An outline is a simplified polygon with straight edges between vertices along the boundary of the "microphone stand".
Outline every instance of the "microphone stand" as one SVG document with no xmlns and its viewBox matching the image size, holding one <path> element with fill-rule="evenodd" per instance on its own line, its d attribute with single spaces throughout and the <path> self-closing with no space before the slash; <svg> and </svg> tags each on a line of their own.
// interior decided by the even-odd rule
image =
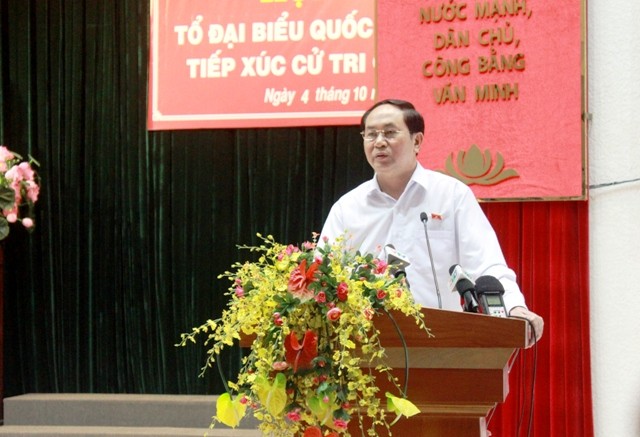
<svg viewBox="0 0 640 437">
<path fill-rule="evenodd" d="M 428 218 L 427 213 L 423 212 L 420 214 L 420 218 L 423 223 L 426 240 L 430 262 L 431 267 L 435 285 L 438 302 L 438 308 L 442 310 L 442 303 L 441 296 L 434 265 L 429 236 L 428 237 L 427 224 Z"/>
</svg>

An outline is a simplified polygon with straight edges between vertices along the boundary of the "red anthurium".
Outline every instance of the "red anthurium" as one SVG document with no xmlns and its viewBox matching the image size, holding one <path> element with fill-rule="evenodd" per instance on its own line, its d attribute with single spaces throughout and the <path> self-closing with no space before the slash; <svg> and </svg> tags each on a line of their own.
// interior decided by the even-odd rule
<svg viewBox="0 0 640 437">
<path fill-rule="evenodd" d="M 313 426 L 315 427 L 310 427 L 306 428 L 304 432 L 303 437 L 322 437 L 322 433 L 320 429 L 320 428 Z"/>
<path fill-rule="evenodd" d="M 297 268 L 294 269 L 291 274 L 288 285 L 288 289 L 291 294 L 299 299 L 303 302 L 313 298 L 313 292 L 308 289 L 308 285 L 315 281 L 315 274 L 318 267 L 318 263 L 314 262 L 307 270 L 306 259 L 304 259 Z"/>
<path fill-rule="evenodd" d="M 317 427 L 313 426 L 314 427 L 310 427 L 306 428 L 305 433 L 304 431 L 303 437 L 323 437 L 323 435 L 321 429 Z M 338 437 L 338 433 L 332 431 L 324 437 Z"/>
<path fill-rule="evenodd" d="M 301 344 L 293 331 L 284 339 L 285 357 L 287 362 L 293 369 L 294 373 L 298 371 L 298 369 L 308 369 L 312 367 L 311 363 L 313 359 L 317 357 L 318 353 L 317 346 L 317 336 L 312 330 L 307 330 L 304 336 L 302 343 Z"/>
</svg>

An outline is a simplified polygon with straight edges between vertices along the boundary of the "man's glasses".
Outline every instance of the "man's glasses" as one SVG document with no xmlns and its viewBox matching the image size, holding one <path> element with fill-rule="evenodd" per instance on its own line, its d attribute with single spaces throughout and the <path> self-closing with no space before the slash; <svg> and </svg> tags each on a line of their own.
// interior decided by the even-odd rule
<svg viewBox="0 0 640 437">
<path fill-rule="evenodd" d="M 384 140 L 391 141 L 398 137 L 402 131 L 398 130 L 386 129 L 380 130 L 374 130 L 362 131 L 361 134 L 363 138 L 366 142 L 375 142 L 381 133 Z"/>
</svg>

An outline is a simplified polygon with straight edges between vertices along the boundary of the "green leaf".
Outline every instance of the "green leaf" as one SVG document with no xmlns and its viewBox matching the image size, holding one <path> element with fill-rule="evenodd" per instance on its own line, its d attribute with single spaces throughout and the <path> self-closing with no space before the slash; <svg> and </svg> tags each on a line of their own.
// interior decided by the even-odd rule
<svg viewBox="0 0 640 437">
<path fill-rule="evenodd" d="M 335 403 L 335 393 L 328 396 L 328 402 L 324 402 L 324 396 L 312 396 L 307 399 L 307 405 L 313 414 L 322 425 L 327 425 L 332 423 L 333 411 L 339 408 Z"/>
<path fill-rule="evenodd" d="M 406 399 L 397 397 L 387 392 L 386 394 L 387 400 L 387 408 L 390 412 L 394 412 L 399 416 L 403 416 L 410 417 L 421 412 L 413 403 Z"/>
<path fill-rule="evenodd" d="M 0 187 L 0 209 L 6 209 L 10 208 L 14 205 L 15 201 L 15 193 L 13 189 L 8 187 Z"/>
<path fill-rule="evenodd" d="M 254 383 L 254 389 L 261 403 L 272 416 L 278 416 L 283 412 L 287 402 L 286 385 L 286 376 L 282 373 L 277 373 L 273 383 L 270 383 L 265 377 L 261 375 L 257 377 Z"/>
<path fill-rule="evenodd" d="M 9 224 L 6 219 L 5 217 L 0 215 L 0 240 L 2 240 L 8 236 L 10 229 Z"/>
<path fill-rule="evenodd" d="M 230 393 L 224 393 L 218 397 L 216 405 L 216 418 L 222 423 L 232 428 L 236 427 L 244 416 L 247 408 L 246 403 L 241 402 L 242 397 L 237 397 L 232 400 Z"/>
</svg>

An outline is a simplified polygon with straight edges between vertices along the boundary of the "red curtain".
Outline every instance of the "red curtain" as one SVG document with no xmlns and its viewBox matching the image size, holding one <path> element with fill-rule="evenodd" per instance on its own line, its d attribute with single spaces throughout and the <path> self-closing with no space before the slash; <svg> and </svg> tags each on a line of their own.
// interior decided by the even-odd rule
<svg viewBox="0 0 640 437">
<path fill-rule="evenodd" d="M 508 263 L 518 274 L 518 281 L 526 297 L 529 308 L 543 317 L 545 321 L 544 335 L 537 347 L 521 351 L 515 361 L 510 374 L 510 392 L 505 403 L 497 407 L 488 425 L 493 436 L 593 436 L 593 424 L 590 370 L 588 241 L 588 202 L 519 202 L 482 204 L 483 208 L 497 233 Z M 532 405 L 532 387 L 534 385 L 532 426 L 528 426 Z"/>
</svg>

